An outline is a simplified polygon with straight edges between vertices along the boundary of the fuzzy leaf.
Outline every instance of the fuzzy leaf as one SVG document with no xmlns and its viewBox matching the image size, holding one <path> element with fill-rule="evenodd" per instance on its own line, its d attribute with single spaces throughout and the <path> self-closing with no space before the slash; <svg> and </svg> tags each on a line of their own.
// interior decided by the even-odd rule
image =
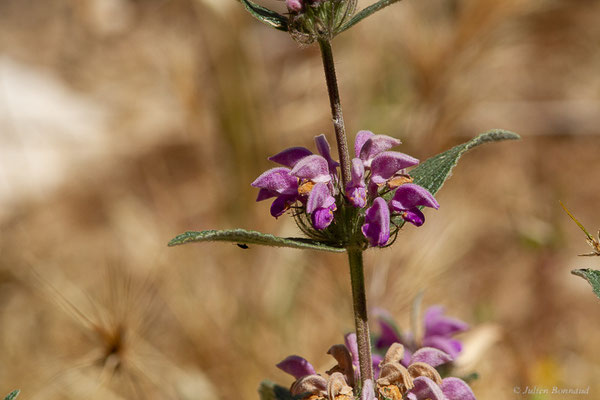
<svg viewBox="0 0 600 400">
<path fill-rule="evenodd" d="M 241 0 L 241 1 L 248 12 L 254 17 L 260 21 L 276 29 L 283 31 L 288 31 L 288 22 L 287 18 L 269 9 L 262 6 L 258 5 L 253 2 L 249 0 Z"/>
<path fill-rule="evenodd" d="M 272 382 L 268 380 L 266 380 L 260 383 L 259 392 L 260 400 L 296 400 L 302 398 L 298 396 L 292 396 L 289 390 Z"/>
<path fill-rule="evenodd" d="M 4 400 L 12 400 L 14 399 L 19 395 L 20 391 L 21 390 L 14 390 L 14 391 L 7 395 Z"/>
<path fill-rule="evenodd" d="M 381 0 L 365 8 L 356 14 L 345 24 L 341 27 L 340 32 L 342 32 L 348 29 L 359 22 L 363 19 L 380 10 L 383 8 L 400 1 L 401 0 Z"/>
<path fill-rule="evenodd" d="M 427 189 L 434 195 L 437 193 L 444 183 L 451 175 L 452 170 L 456 165 L 463 154 L 475 147 L 488 142 L 494 142 L 508 140 L 515 140 L 520 139 L 520 135 L 504 130 L 491 130 L 476 137 L 465 143 L 458 145 L 423 162 L 409 173 L 414 179 L 414 183 L 419 185 Z M 395 217 L 394 222 L 400 226 L 405 222 L 399 217 Z"/>
<path fill-rule="evenodd" d="M 596 270 L 588 269 L 576 269 L 571 271 L 572 274 L 584 278 L 591 285 L 596 296 L 600 298 L 600 271 Z"/>
<path fill-rule="evenodd" d="M 190 231 L 179 235 L 169 242 L 168 246 L 174 246 L 192 242 L 215 241 L 223 241 L 236 243 L 245 248 L 244 244 L 253 244 L 277 247 L 285 247 L 303 249 L 309 249 L 334 252 L 344 252 L 345 248 L 336 247 L 313 240 L 304 238 L 285 238 L 253 231 L 249 231 L 242 229 L 233 229 L 231 230 L 211 230 L 196 232 Z"/>
</svg>

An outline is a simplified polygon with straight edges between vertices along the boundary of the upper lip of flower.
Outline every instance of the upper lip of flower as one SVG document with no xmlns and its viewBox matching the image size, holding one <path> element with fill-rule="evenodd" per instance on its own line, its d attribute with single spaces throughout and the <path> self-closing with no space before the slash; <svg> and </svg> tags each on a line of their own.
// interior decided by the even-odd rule
<svg viewBox="0 0 600 400">
<path fill-rule="evenodd" d="M 280 195 L 291 195 L 297 193 L 298 183 L 296 178 L 290 174 L 290 169 L 282 167 L 276 167 L 266 171 L 257 178 L 251 183 L 251 186 L 260 188 L 259 194 L 257 201 Z"/>
<path fill-rule="evenodd" d="M 313 154 L 303 158 L 297 162 L 290 172 L 290 174 L 304 180 L 309 180 L 315 183 L 326 183 L 331 181 L 331 176 L 329 172 L 329 167 L 326 159 L 322 156 Z"/>
</svg>

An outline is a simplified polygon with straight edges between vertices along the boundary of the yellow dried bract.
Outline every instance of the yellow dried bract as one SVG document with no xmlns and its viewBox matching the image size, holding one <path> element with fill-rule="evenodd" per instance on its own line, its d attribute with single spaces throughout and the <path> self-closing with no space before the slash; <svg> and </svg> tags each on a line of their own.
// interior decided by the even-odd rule
<svg viewBox="0 0 600 400">
<path fill-rule="evenodd" d="M 388 180 L 387 184 L 390 189 L 393 189 L 398 187 L 406 183 L 413 183 L 413 178 L 407 175 L 399 175 L 401 176 L 396 176 Z"/>
<path fill-rule="evenodd" d="M 301 183 L 298 188 L 298 193 L 301 195 L 308 195 L 312 190 L 315 184 L 311 181 L 306 181 L 302 183 Z"/>
<path fill-rule="evenodd" d="M 422 362 L 417 362 L 412 364 L 408 367 L 408 371 L 412 378 L 414 379 L 420 376 L 426 377 L 430 379 L 439 385 L 442 383 L 442 379 L 440 375 L 437 370 L 430 365 L 426 363 Z"/>
<path fill-rule="evenodd" d="M 398 386 L 394 385 L 385 385 L 387 386 L 383 386 L 379 387 L 379 392 L 382 398 L 384 398 L 392 400 L 402 400 L 403 396 L 403 395 Z"/>
</svg>

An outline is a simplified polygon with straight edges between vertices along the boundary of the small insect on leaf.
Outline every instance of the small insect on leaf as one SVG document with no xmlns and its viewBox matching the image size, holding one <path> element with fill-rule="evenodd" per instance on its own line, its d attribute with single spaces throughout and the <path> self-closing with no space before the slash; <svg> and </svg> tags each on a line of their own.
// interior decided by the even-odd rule
<svg viewBox="0 0 600 400">
<path fill-rule="evenodd" d="M 241 248 L 242 249 L 248 249 L 249 247 L 248 245 L 244 244 L 237 243 L 237 246 Z"/>
</svg>

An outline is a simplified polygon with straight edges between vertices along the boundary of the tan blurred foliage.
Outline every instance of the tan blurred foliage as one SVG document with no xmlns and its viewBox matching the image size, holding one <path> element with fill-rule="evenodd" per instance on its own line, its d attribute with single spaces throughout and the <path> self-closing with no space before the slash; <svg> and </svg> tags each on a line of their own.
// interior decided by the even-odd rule
<svg viewBox="0 0 600 400">
<path fill-rule="evenodd" d="M 344 256 L 223 244 L 166 248 L 167 240 L 184 230 L 241 227 L 283 235 L 298 234 L 291 217 L 270 218 L 267 203 L 256 204 L 250 182 L 270 165 L 265 158 L 290 145 L 312 146 L 312 137 L 325 132 L 333 143 L 319 53 L 314 47 L 299 47 L 286 36 L 255 22 L 234 0 L 2 0 L 0 6 L 0 387 L 3 394 L 19 386 L 25 399 L 253 399 L 261 378 L 292 383 L 273 365 L 289 354 L 302 354 L 323 370 L 332 364 L 324 352 L 352 328 L 350 289 Z M 596 0 L 406 0 L 365 21 L 333 42 L 350 139 L 361 128 L 402 138 L 404 151 L 422 159 L 490 128 L 506 128 L 522 134 L 523 141 L 486 146 L 465 157 L 438 197 L 441 207 L 421 229 L 406 228 L 392 249 L 367 252 L 370 306 L 387 308 L 405 326 L 413 296 L 426 287 L 425 304 L 444 303 L 452 314 L 479 328 L 464 337 L 468 345 L 460 364 L 466 373 L 476 369 L 482 377 L 472 386 L 480 399 L 514 399 L 513 387 L 591 387 L 588 399 L 598 398 L 600 306 L 585 282 L 568 274 L 572 267 L 600 267 L 598 260 L 574 256 L 587 249 L 582 234 L 558 206 L 560 198 L 588 229 L 600 228 L 598 160 L 600 156 L 600 2 Z M 281 9 L 281 1 L 262 3 Z"/>
</svg>

